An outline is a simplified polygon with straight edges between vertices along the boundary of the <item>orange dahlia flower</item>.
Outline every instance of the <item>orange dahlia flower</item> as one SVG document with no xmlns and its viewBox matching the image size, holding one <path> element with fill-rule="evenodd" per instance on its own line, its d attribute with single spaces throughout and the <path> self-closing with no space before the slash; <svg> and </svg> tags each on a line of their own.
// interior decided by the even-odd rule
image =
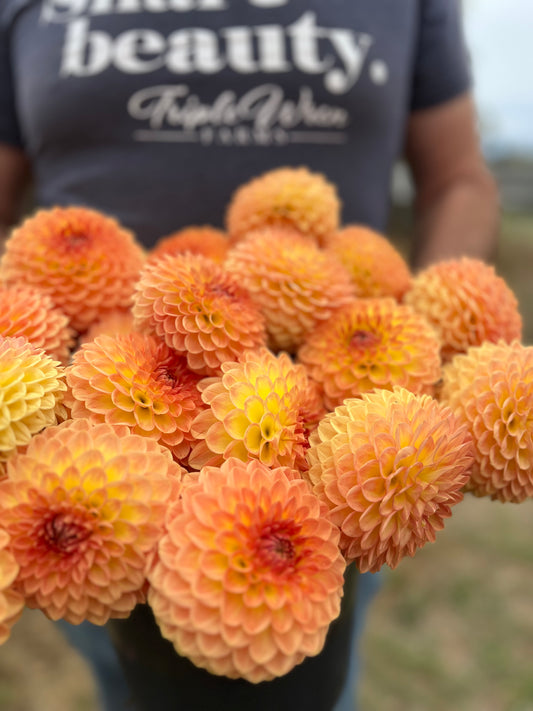
<svg viewBox="0 0 533 711">
<path fill-rule="evenodd" d="M 193 438 L 190 431 L 193 418 L 204 406 L 197 385 L 200 377 L 188 368 L 185 358 L 171 350 L 167 345 L 147 335 L 132 333 L 124 336 L 100 336 L 94 342 L 85 344 L 75 355 L 72 364 L 67 370 L 67 382 L 69 391 L 65 399 L 73 418 L 88 417 L 93 423 L 104 422 L 116 425 L 126 425 L 132 433 L 153 438 L 171 450 L 176 459 L 183 460 L 188 455 Z"/>
<path fill-rule="evenodd" d="M 307 656 L 313 656 L 321 652 L 329 625 L 339 614 L 345 564 L 337 546 L 338 530 L 326 518 L 327 509 L 312 494 L 306 482 L 287 474 L 283 468 L 270 470 L 258 461 L 242 462 L 231 458 L 220 469 L 207 467 L 200 474 L 196 483 L 184 487 L 182 496 L 167 516 L 167 533 L 159 544 L 159 561 L 150 575 L 149 601 L 164 636 L 171 640 L 179 654 L 185 655 L 196 665 L 214 674 L 246 679 L 254 683 L 284 675 Z"/>
<path fill-rule="evenodd" d="M 517 342 L 499 344 L 486 343 L 478 347 L 471 347 L 465 355 L 458 355 L 443 369 L 443 385 L 440 398 L 450 406 L 459 420 L 467 425 L 475 445 L 475 461 L 470 479 L 466 488 L 478 496 L 486 496 L 503 501 L 521 502 L 533 495 L 533 346 L 526 347 Z"/>
<path fill-rule="evenodd" d="M 281 167 L 265 173 L 238 188 L 233 195 L 227 211 L 226 224 L 232 241 L 239 241 L 250 232 L 259 228 L 272 226 L 293 229 L 320 244 L 339 227 L 340 203 L 335 186 L 320 174 L 311 172 L 306 168 Z"/>
<path fill-rule="evenodd" d="M 210 226 L 189 226 L 159 240 L 148 256 L 151 260 L 167 254 L 172 255 L 182 254 L 188 252 L 208 257 L 219 263 L 224 261 L 228 249 L 229 241 L 227 236 L 223 231 Z"/>
<path fill-rule="evenodd" d="M 450 410 L 427 395 L 416 395 L 397 386 L 393 391 L 382 390 L 363 395 L 361 399 L 349 399 L 324 418 L 311 436 L 308 457 L 310 464 L 308 474 L 316 495 L 329 505 L 331 520 L 341 528 L 341 547 L 348 562 L 356 559 L 360 571 L 378 571 L 384 563 L 394 569 L 405 555 L 413 556 L 416 550 L 435 538 L 435 532 L 443 528 L 443 519 L 451 515 L 450 507 L 462 500 L 461 488 L 466 484 L 473 459 L 471 440 L 466 427 L 457 421 Z"/>
<path fill-rule="evenodd" d="M 2 276 L 9 284 L 21 283 L 39 288 L 49 294 L 53 301 L 70 319 L 71 326 L 81 333 L 106 312 L 130 306 L 135 282 L 144 260 L 144 252 L 134 239 L 131 233 L 125 230 L 113 219 L 95 211 L 79 207 L 56 208 L 39 211 L 14 230 L 6 243 L 6 250 L 1 262 Z"/>
<path fill-rule="evenodd" d="M 207 464 L 217 466 L 230 457 L 235 457 L 245 461 L 250 458 L 258 459 L 268 466 L 306 467 L 305 452 L 307 448 L 309 431 L 317 424 L 323 412 L 317 389 L 309 380 L 303 366 L 295 365 L 285 353 L 275 356 L 266 349 L 256 352 L 247 352 L 239 362 L 228 362 L 222 365 L 222 375 L 216 378 L 207 378 L 199 384 L 203 400 L 210 408 L 198 414 L 190 429 L 199 441 L 193 448 L 188 462 L 192 468 L 199 469 Z"/>
<path fill-rule="evenodd" d="M 0 413 L 0 458 L 5 459 L 18 447 L 27 444 L 34 435 L 45 427 L 56 424 L 62 412 L 61 403 L 66 386 L 64 379 L 64 371 L 61 366 L 43 351 L 29 343 L 24 337 L 0 337 L 0 391 L 2 398 Z"/>
<path fill-rule="evenodd" d="M 15 584 L 23 594 L 29 607 L 37 607 L 53 620 L 63 618 L 75 625 L 86 619 L 101 626 L 111 617 L 127 617 L 136 604 L 144 599 L 145 570 L 162 533 L 165 514 L 169 499 L 177 498 L 182 468 L 172 461 L 169 451 L 150 439 L 130 434 L 127 428 L 92 424 L 87 420 L 77 420 L 44 430 L 31 441 L 25 454 L 15 454 L 8 462 L 8 479 L 0 482 L 1 527 L 11 536 L 10 549 L 20 569 Z"/>
<path fill-rule="evenodd" d="M 163 257 L 152 263 L 147 263 L 138 282 L 133 310 L 136 326 L 161 338 L 173 349 L 186 355 L 189 367 L 198 373 L 210 375 L 219 373 L 221 364 L 229 360 L 236 360 L 245 350 L 257 348 L 265 343 L 266 337 L 263 318 L 247 292 L 223 267 L 200 255 L 183 254 Z"/>
<path fill-rule="evenodd" d="M 411 286 L 411 273 L 405 260 L 386 237 L 365 226 L 359 225 L 350 225 L 329 236 L 325 246 L 326 252 L 331 253 L 341 262 L 350 275 L 356 289 L 357 297 L 392 297 L 400 301 Z"/>
<path fill-rule="evenodd" d="M 323 388 L 325 407 L 332 410 L 346 398 L 359 396 L 376 388 L 392 389 L 396 384 L 417 393 L 426 392 L 441 377 L 441 366 L 439 353 L 440 343 L 433 329 L 422 316 L 414 312 L 411 308 L 397 303 L 392 298 L 382 299 L 361 299 L 335 312 L 329 320 L 319 325 L 308 337 L 298 352 L 298 358 L 307 368 L 310 376 Z"/>
<path fill-rule="evenodd" d="M 112 311 L 102 317 L 88 328 L 84 333 L 79 340 L 80 345 L 94 341 L 99 335 L 126 335 L 135 331 L 134 324 L 134 318 L 130 309 L 126 310 L 120 310 Z"/>
<path fill-rule="evenodd" d="M 291 230 L 267 228 L 250 234 L 247 239 L 234 247 L 228 254 L 225 266 L 248 290 L 265 317 L 270 347 L 274 350 L 295 351 L 309 332 L 320 322 L 329 319 L 334 310 L 352 300 L 356 294 L 348 274 L 335 258 L 321 250 L 304 237 Z"/>
<path fill-rule="evenodd" d="M 18 566 L 12 553 L 8 550 L 8 546 L 10 539 L 8 535 L 4 530 L 0 529 L 0 645 L 4 643 L 8 638 L 13 625 L 21 615 L 24 604 L 24 600 L 21 594 L 13 589 L 13 584 L 19 571 Z"/>
<path fill-rule="evenodd" d="M 74 331 L 68 326 L 69 320 L 64 313 L 55 307 L 50 296 L 33 287 L 18 285 L 9 287 L 0 285 L 0 335 L 7 337 L 23 336 L 35 346 L 43 349 L 53 358 L 64 364 L 69 360 L 70 352 L 74 345 Z"/>
<path fill-rule="evenodd" d="M 478 260 L 465 257 L 459 260 L 452 260 L 434 264 L 418 274 L 414 279 L 412 288 L 405 296 L 405 302 L 424 315 L 441 336 L 443 360 L 448 361 L 457 353 L 464 352 L 471 346 L 481 345 L 485 341 L 496 342 L 501 339 L 507 342 L 521 338 L 522 322 L 515 296 L 502 278 L 496 275 L 493 267 Z"/>
</svg>

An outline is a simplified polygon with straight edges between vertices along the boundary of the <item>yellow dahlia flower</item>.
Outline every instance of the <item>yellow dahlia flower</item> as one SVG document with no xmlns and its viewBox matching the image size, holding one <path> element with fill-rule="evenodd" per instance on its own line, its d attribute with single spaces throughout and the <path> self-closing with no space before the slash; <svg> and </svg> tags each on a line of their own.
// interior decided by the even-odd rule
<svg viewBox="0 0 533 711">
<path fill-rule="evenodd" d="M 227 235 L 221 230 L 207 226 L 192 226 L 186 227 L 168 236 L 161 238 L 149 254 L 150 260 L 166 254 L 171 255 L 181 254 L 188 252 L 208 257 L 219 263 L 224 261 L 228 249 L 229 241 Z"/>
<path fill-rule="evenodd" d="M 337 546 L 339 530 L 326 519 L 327 510 L 312 494 L 306 482 L 287 474 L 283 468 L 270 470 L 258 461 L 242 462 L 231 458 L 220 469 L 207 467 L 201 471 L 196 483 L 184 487 L 182 496 L 167 516 L 167 533 L 159 544 L 159 561 L 150 575 L 149 601 L 164 636 L 172 642 L 178 652 L 209 672 L 256 683 L 286 674 L 307 656 L 313 656 L 321 652 L 329 625 L 339 614 L 345 564 Z"/>
<path fill-rule="evenodd" d="M 80 207 L 55 208 L 39 211 L 14 230 L 6 243 L 6 250 L 1 262 L 2 276 L 9 284 L 21 283 L 39 288 L 49 294 L 53 301 L 70 319 L 71 326 L 81 333 L 105 313 L 118 308 L 128 308 L 131 304 L 134 285 L 144 260 L 144 252 L 134 239 L 131 233 L 125 230 L 113 219 L 95 211 Z"/>
<path fill-rule="evenodd" d="M 47 429 L 32 439 L 25 454 L 16 454 L 8 461 L 8 479 L 0 482 L 0 526 L 11 536 L 10 549 L 20 569 L 16 581 L 16 587 L 24 596 L 29 607 L 39 608 L 51 619 L 63 618 L 75 625 L 86 619 L 101 626 L 111 617 L 127 617 L 136 604 L 144 599 L 145 571 L 163 530 L 164 518 L 169 501 L 177 497 L 183 470 L 173 461 L 169 451 L 150 439 L 130 434 L 127 428 L 92 424 L 87 420 L 78 420 Z"/>
<path fill-rule="evenodd" d="M 48 294 L 29 286 L 18 285 L 9 287 L 0 285 L 0 336 L 11 337 L 23 336 L 35 346 L 43 349 L 53 358 L 65 364 L 70 356 L 70 352 L 74 345 L 74 332 L 68 325 L 69 319 L 63 312 L 56 308 Z"/>
<path fill-rule="evenodd" d="M 332 410 L 346 398 L 359 396 L 376 388 L 392 389 L 396 384 L 417 393 L 427 392 L 441 377 L 441 366 L 439 353 L 440 343 L 433 329 L 422 316 L 414 312 L 411 308 L 397 303 L 392 299 L 383 299 L 361 299 L 335 312 L 329 320 L 319 325 L 308 337 L 298 352 L 298 360 L 307 367 L 310 376 L 323 388 L 325 407 Z"/>
<path fill-rule="evenodd" d="M 6 459 L 16 448 L 27 444 L 33 436 L 44 428 L 57 423 L 57 419 L 61 412 L 61 402 L 66 386 L 64 379 L 64 371 L 61 366 L 43 351 L 29 343 L 25 338 L 0 337 L 0 459 Z"/>
<path fill-rule="evenodd" d="M 320 244 L 339 227 L 340 203 L 335 186 L 320 174 L 311 172 L 305 167 L 294 168 L 282 167 L 268 172 L 252 180 L 238 188 L 233 195 L 227 211 L 226 220 L 227 229 L 232 241 L 239 241 L 252 231 L 264 227 L 278 227 L 294 229 Z"/>
<path fill-rule="evenodd" d="M 200 376 L 190 371 L 183 356 L 177 354 L 166 345 L 150 336 L 136 333 L 119 336 L 99 336 L 94 342 L 85 344 L 75 355 L 72 364 L 67 370 L 67 382 L 69 391 L 65 399 L 73 418 L 88 417 L 93 423 L 106 422 L 110 424 L 127 426 L 132 433 L 153 438 L 170 449 L 176 459 L 183 460 L 188 455 L 193 438 L 190 431 L 193 418 L 204 406 L 197 386 Z"/>
<path fill-rule="evenodd" d="M 359 225 L 350 225 L 329 236 L 325 246 L 326 252 L 331 253 L 340 261 L 348 272 L 355 286 L 357 297 L 392 297 L 399 301 L 411 286 L 411 276 L 409 268 L 405 260 L 386 237 L 365 226 Z"/>
<path fill-rule="evenodd" d="M 475 445 L 475 461 L 470 479 L 466 488 L 478 496 L 486 496 L 503 501 L 520 502 L 533 496 L 533 347 L 527 347 L 515 342 L 508 344 L 500 342 L 496 344 L 486 343 L 478 347 L 471 347 L 465 355 L 458 355 L 443 369 L 443 385 L 440 398 L 450 406 L 459 420 L 467 425 Z"/>
<path fill-rule="evenodd" d="M 24 600 L 21 594 L 13 589 L 13 584 L 19 571 L 19 569 L 14 557 L 8 549 L 8 545 L 10 541 L 8 534 L 0 528 L 0 645 L 4 643 L 9 637 L 12 626 L 21 615 L 24 604 Z"/>
<path fill-rule="evenodd" d="M 270 347 L 274 350 L 295 351 L 307 335 L 317 324 L 330 318 L 334 310 L 351 301 L 355 294 L 349 275 L 335 257 L 322 251 L 306 238 L 291 230 L 267 228 L 248 235 L 247 239 L 234 247 L 228 254 L 225 266 L 248 290 L 265 317 Z"/>
<path fill-rule="evenodd" d="M 448 361 L 457 353 L 464 352 L 471 346 L 481 345 L 485 341 L 496 342 L 501 339 L 508 342 L 521 337 L 522 321 L 515 296 L 502 278 L 496 275 L 493 267 L 478 260 L 466 258 L 433 264 L 415 277 L 412 288 L 405 296 L 405 302 L 424 315 L 441 336 L 443 360 Z"/>
<path fill-rule="evenodd" d="M 472 443 L 466 427 L 457 421 L 450 410 L 427 395 L 416 395 L 397 386 L 393 391 L 382 390 L 363 395 L 361 399 L 349 399 L 324 418 L 311 436 L 308 457 L 310 465 L 308 474 L 316 495 L 328 504 L 332 521 L 341 528 L 341 548 L 348 562 L 356 559 L 360 571 L 378 571 L 384 563 L 394 569 L 405 555 L 413 556 L 416 550 L 435 538 L 435 532 L 443 528 L 443 519 L 451 515 L 450 507 L 462 500 L 461 490 L 467 481 L 472 462 Z"/>
<path fill-rule="evenodd" d="M 182 255 L 164 256 L 154 262 L 148 262 L 143 270 L 137 289 L 133 310 L 136 326 L 144 331 L 154 333 L 176 351 L 185 354 L 190 368 L 198 373 L 210 375 L 219 373 L 221 364 L 229 360 L 235 360 L 246 350 L 257 348 L 265 343 L 266 337 L 263 318 L 247 292 L 235 277 L 229 274 L 225 269 L 208 258 L 187 253 Z"/>
<path fill-rule="evenodd" d="M 199 385 L 203 400 L 210 407 L 196 416 L 191 429 L 199 441 L 192 450 L 188 465 L 198 470 L 205 465 L 219 465 L 231 456 L 245 461 L 250 458 L 258 459 L 268 466 L 306 467 L 305 452 L 308 445 L 308 433 L 318 422 L 323 412 L 316 386 L 309 381 L 304 367 L 294 364 L 285 353 L 275 356 L 266 349 L 256 352 L 247 352 L 239 362 L 228 362 L 222 365 L 221 377 L 204 379 Z"/>
</svg>

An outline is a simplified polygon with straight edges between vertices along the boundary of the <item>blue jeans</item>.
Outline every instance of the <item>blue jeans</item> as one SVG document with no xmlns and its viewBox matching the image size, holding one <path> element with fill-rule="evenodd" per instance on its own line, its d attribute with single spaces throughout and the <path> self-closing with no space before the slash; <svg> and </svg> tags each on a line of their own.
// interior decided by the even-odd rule
<svg viewBox="0 0 533 711">
<path fill-rule="evenodd" d="M 76 626 L 60 621 L 59 625 L 68 640 L 85 658 L 92 667 L 103 711 L 133 711 L 132 693 L 126 681 L 117 655 L 105 628 L 86 623 Z M 347 673 L 340 696 L 331 711 L 355 711 L 355 697 L 359 670 L 358 647 L 368 607 L 380 586 L 381 574 L 367 574 L 358 575 L 355 602 L 355 612 L 350 633 L 349 654 Z"/>
</svg>

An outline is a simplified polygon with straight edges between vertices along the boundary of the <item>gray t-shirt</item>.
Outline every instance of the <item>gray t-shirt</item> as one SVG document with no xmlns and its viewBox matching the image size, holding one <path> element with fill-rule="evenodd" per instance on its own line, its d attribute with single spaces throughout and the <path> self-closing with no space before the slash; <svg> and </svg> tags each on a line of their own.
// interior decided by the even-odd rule
<svg viewBox="0 0 533 711">
<path fill-rule="evenodd" d="M 277 165 L 305 165 L 324 174 L 340 188 L 344 222 L 360 221 L 383 230 L 388 215 L 390 171 L 401 150 L 408 113 L 447 101 L 469 88 L 469 75 L 456 0 L 149 0 L 0 0 L 0 141 L 23 146 L 34 166 L 37 202 L 41 205 L 85 204 L 115 215 L 147 245 L 185 224 L 222 224 L 227 203 L 237 185 Z"/>
</svg>

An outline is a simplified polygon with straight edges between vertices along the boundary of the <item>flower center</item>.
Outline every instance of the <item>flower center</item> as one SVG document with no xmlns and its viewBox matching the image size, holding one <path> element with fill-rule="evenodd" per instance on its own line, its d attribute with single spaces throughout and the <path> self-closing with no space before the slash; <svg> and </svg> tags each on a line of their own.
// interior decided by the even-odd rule
<svg viewBox="0 0 533 711">
<path fill-rule="evenodd" d="M 73 231 L 75 232 L 64 232 L 65 246 L 68 251 L 75 251 L 82 250 L 90 242 L 90 238 L 87 234 L 80 232 Z"/>
<path fill-rule="evenodd" d="M 177 384 L 179 380 L 177 373 L 168 366 L 161 366 L 155 370 L 154 374 L 156 379 L 162 383 L 174 388 Z"/>
<path fill-rule="evenodd" d="M 255 553 L 262 563 L 275 572 L 280 573 L 288 569 L 292 569 L 298 560 L 298 556 L 295 550 L 294 539 L 297 532 L 295 524 L 290 522 L 274 522 L 265 526 L 256 542 Z"/>
<path fill-rule="evenodd" d="M 91 535 L 91 529 L 82 523 L 76 522 L 70 514 L 63 513 L 59 513 L 54 515 L 44 523 L 43 532 L 43 539 L 48 548 L 58 553 L 69 554 L 75 551 L 79 545 Z"/>
<path fill-rule="evenodd" d="M 374 332 L 361 329 L 356 329 L 353 333 L 350 340 L 350 347 L 363 350 L 373 346 L 377 344 L 380 340 L 378 336 Z"/>
</svg>

